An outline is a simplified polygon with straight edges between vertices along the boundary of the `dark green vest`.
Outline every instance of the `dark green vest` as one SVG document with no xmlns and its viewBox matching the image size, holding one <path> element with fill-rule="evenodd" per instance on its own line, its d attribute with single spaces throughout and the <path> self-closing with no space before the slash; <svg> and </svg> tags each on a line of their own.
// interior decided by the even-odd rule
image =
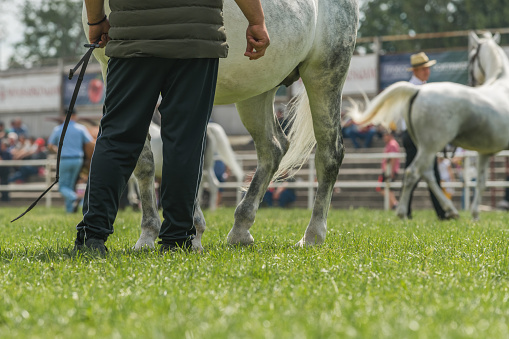
<svg viewBox="0 0 509 339">
<path fill-rule="evenodd" d="M 227 56 L 228 48 L 222 14 L 223 0 L 110 0 L 111 13 L 109 17 L 110 25 L 109 35 L 112 40 L 106 45 L 106 55 L 119 58 L 144 57 L 157 57 L 183 59 L 194 58 L 223 58 Z"/>
</svg>

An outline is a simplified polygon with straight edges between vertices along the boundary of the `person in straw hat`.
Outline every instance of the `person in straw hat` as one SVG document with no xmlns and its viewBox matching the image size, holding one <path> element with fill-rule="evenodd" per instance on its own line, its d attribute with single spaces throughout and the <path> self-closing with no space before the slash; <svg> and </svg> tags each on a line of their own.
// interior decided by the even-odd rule
<svg viewBox="0 0 509 339">
<path fill-rule="evenodd" d="M 423 52 L 411 55 L 410 59 L 411 67 L 407 70 L 413 72 L 412 78 L 408 81 L 411 83 L 416 85 L 420 85 L 425 84 L 428 80 L 430 76 L 430 67 L 436 64 L 436 60 L 429 60 L 429 57 Z"/>
<path fill-rule="evenodd" d="M 412 72 L 412 76 L 409 82 L 415 85 L 422 85 L 426 83 L 430 76 L 430 67 L 436 64 L 436 60 L 430 60 L 428 56 L 423 52 L 422 52 L 411 55 L 410 60 L 411 67 L 407 69 Z M 400 126 L 401 132 L 402 144 L 405 149 L 406 154 L 405 169 L 409 166 L 415 157 L 417 152 L 417 149 L 410 136 L 406 128 L 406 125 L 403 119 Z M 446 219 L 444 210 L 443 210 L 434 194 L 429 190 L 432 203 L 437 215 L 439 219 L 443 220 Z M 435 156 L 434 163 L 434 172 L 436 180 L 439 186 L 441 181 L 438 169 L 437 160 Z M 409 200 L 408 211 L 408 215 L 411 219 L 411 206 L 413 191 L 412 192 Z"/>
</svg>

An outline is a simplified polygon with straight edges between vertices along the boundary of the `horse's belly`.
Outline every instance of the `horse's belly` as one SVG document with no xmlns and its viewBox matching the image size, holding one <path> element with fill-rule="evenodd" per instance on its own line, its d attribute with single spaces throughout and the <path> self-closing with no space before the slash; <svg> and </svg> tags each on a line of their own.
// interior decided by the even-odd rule
<svg viewBox="0 0 509 339">
<path fill-rule="evenodd" d="M 226 0 L 224 6 L 224 19 L 229 47 L 228 57 L 220 60 L 219 70 L 215 100 L 215 104 L 228 104 L 242 101 L 268 91 L 279 85 L 305 58 L 312 46 L 316 20 L 316 11 L 313 1 L 283 0 L 262 1 L 268 31 L 272 42 L 266 51 L 265 56 L 257 60 L 250 60 L 243 55 L 246 48 L 246 41 L 245 34 L 247 26 L 247 22 L 234 0 Z"/>
</svg>

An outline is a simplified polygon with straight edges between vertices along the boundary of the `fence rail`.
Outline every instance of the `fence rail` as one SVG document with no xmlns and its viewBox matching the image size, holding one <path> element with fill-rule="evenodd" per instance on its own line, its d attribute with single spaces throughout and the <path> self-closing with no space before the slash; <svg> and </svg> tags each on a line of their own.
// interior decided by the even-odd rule
<svg viewBox="0 0 509 339">
<path fill-rule="evenodd" d="M 0 191 L 19 192 L 43 192 L 53 181 L 56 168 L 56 159 L 54 158 L 39 160 L 0 160 L 0 166 L 45 166 L 45 172 L 44 182 L 17 184 L 0 185 Z M 334 186 L 336 188 L 374 188 L 381 187 L 384 191 L 384 209 L 389 210 L 389 190 L 402 187 L 402 181 L 390 182 L 381 182 L 374 180 L 363 181 L 355 180 L 337 180 Z M 303 173 L 307 180 L 283 183 L 286 187 L 294 188 L 307 189 L 307 208 L 312 209 L 315 191 L 318 185 L 315 179 L 314 154 L 311 154 L 307 162 L 307 168 L 298 173 Z M 449 182 L 442 183 L 442 187 L 461 188 L 466 188 L 475 187 L 476 183 L 472 181 L 466 168 L 469 168 L 473 158 L 477 157 L 477 152 L 468 151 L 460 155 L 454 155 L 464 158 L 463 175 L 463 181 Z M 357 161 L 391 159 L 396 158 L 404 160 L 406 156 L 402 153 L 359 153 L 355 154 L 346 154 L 344 160 L 353 162 Z M 220 188 L 237 189 L 236 199 L 238 204 L 242 197 L 242 192 L 239 188 L 244 186 L 248 183 L 240 182 L 223 182 L 218 184 Z M 236 154 L 236 157 L 242 168 L 245 161 L 257 161 L 256 154 Z M 486 187 L 504 188 L 509 186 L 509 181 L 486 181 Z M 50 207 L 52 203 L 53 193 L 59 189 L 56 185 L 45 197 L 46 203 L 46 207 Z M 465 189 L 465 209 L 469 209 L 470 195 L 470 189 Z M 497 157 L 509 157 L 509 151 L 503 151 L 496 154 Z M 269 187 L 277 187 L 283 185 L 282 183 L 272 182 Z M 427 187 L 426 182 L 420 181 L 418 187 Z M 386 170 L 390 174 L 390 167 Z"/>
</svg>

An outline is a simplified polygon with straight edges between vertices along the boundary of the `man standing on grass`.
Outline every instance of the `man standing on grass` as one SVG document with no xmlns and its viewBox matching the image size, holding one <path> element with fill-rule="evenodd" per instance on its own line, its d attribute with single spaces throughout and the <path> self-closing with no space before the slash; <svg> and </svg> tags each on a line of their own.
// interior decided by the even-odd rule
<svg viewBox="0 0 509 339">
<path fill-rule="evenodd" d="M 161 252 L 180 247 L 189 248 L 196 231 L 193 224 L 193 218 L 197 193 L 201 178 L 203 153 L 207 127 L 214 99 L 219 59 L 227 56 L 228 49 L 222 16 L 223 0 L 145 0 L 110 0 L 111 15 L 108 19 L 104 11 L 104 0 L 85 0 L 89 29 L 89 38 L 91 42 L 99 41 L 100 48 L 106 46 L 106 53 L 109 57 L 104 115 L 101 121 L 100 131 L 92 160 L 83 209 L 83 219 L 77 226 L 76 250 L 88 247 L 104 253 L 106 249 L 104 243 L 113 231 L 113 225 L 118 209 L 119 199 L 141 153 L 154 109 L 161 94 L 162 99 L 159 109 L 161 116 L 161 135 L 163 142 L 163 168 L 161 198 L 164 218 L 159 236 L 161 240 Z M 247 47 L 244 55 L 254 60 L 263 56 L 270 43 L 260 0 L 235 0 L 249 22 L 246 32 Z"/>
<path fill-rule="evenodd" d="M 423 52 L 411 55 L 411 66 L 408 70 L 412 71 L 412 76 L 409 82 L 415 85 L 421 85 L 426 84 L 430 76 L 430 67 L 436 64 L 436 60 L 429 60 L 428 56 Z M 401 122 L 402 126 L 402 144 L 405 149 L 406 156 L 405 169 L 409 166 L 417 154 L 417 149 L 408 132 L 406 126 L 406 124 L 403 119 Z M 436 213 L 439 219 L 442 220 L 446 219 L 445 212 L 431 190 L 429 190 L 431 200 Z M 437 159 L 435 156 L 434 161 L 434 173 L 436 181 L 439 186 L 441 181 L 437 164 Z M 411 206 L 413 194 L 415 188 L 413 186 L 408 204 L 408 218 L 411 218 L 412 211 Z"/>
</svg>

